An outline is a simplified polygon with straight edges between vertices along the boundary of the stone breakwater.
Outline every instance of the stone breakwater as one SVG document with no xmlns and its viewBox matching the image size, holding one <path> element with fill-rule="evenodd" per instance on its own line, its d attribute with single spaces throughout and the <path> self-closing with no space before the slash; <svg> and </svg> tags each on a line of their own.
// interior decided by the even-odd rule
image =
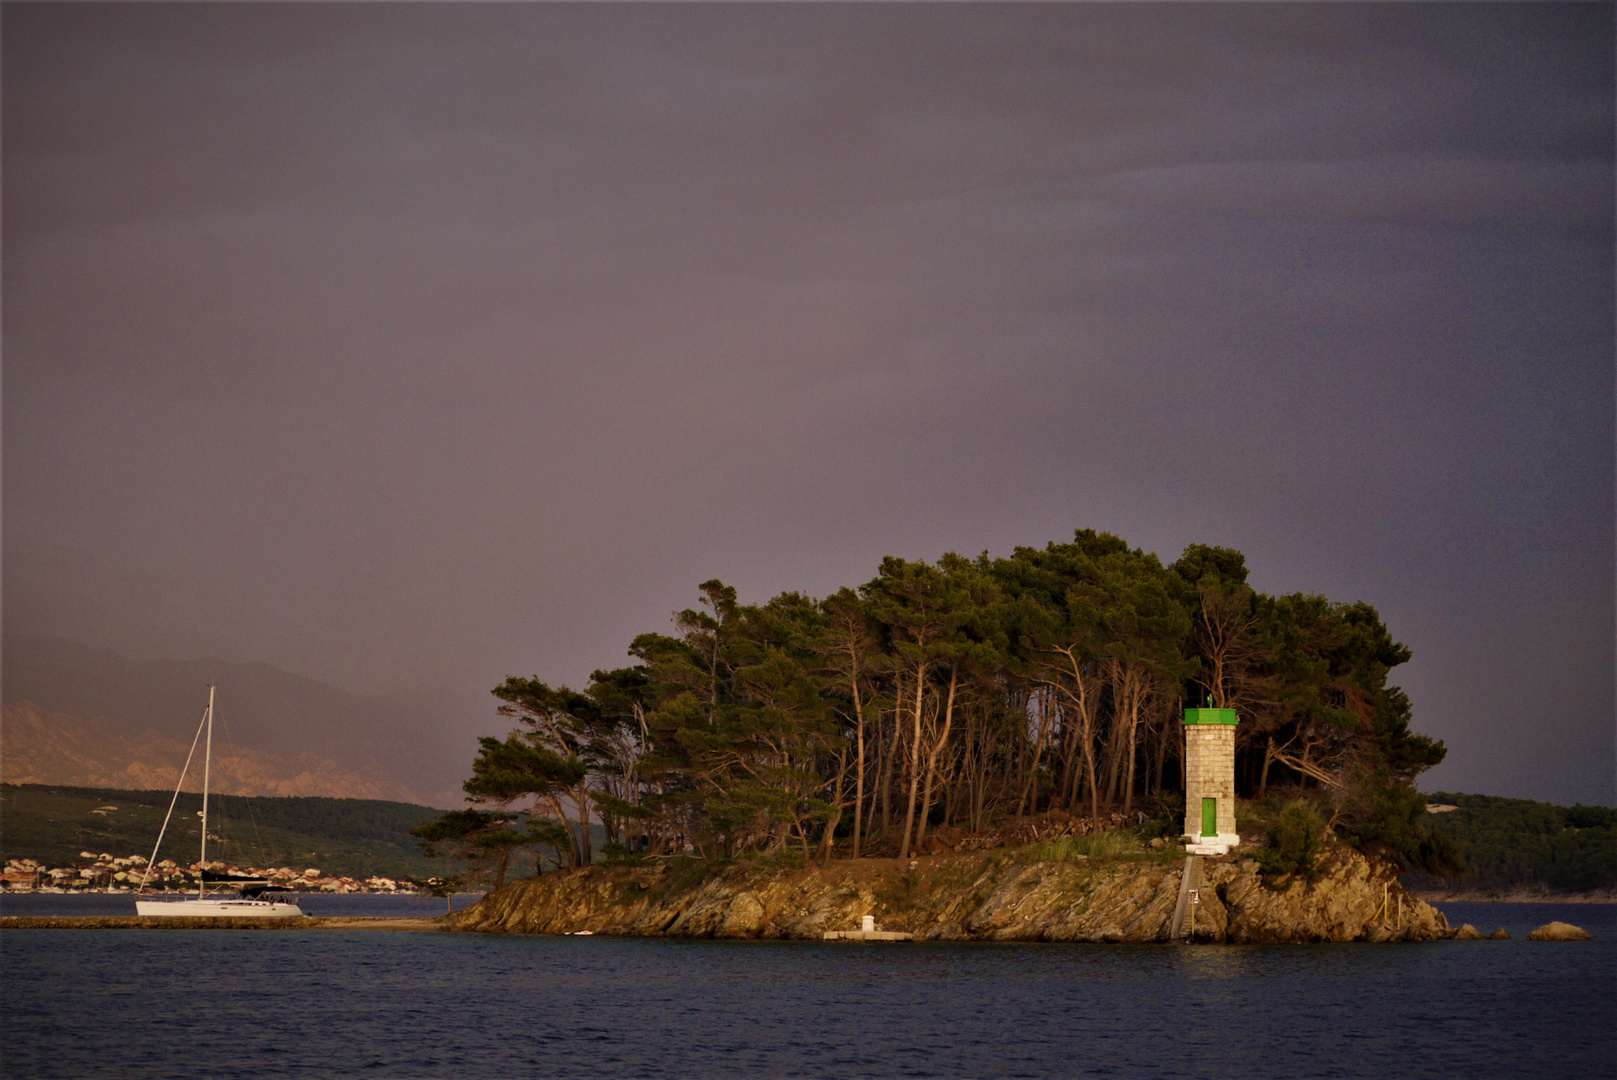
<svg viewBox="0 0 1617 1080">
<path fill-rule="evenodd" d="M 913 860 L 866 859 L 791 869 L 761 864 L 594 867 L 519 881 L 497 890 L 476 905 L 443 919 L 448 928 L 459 931 L 715 938 L 821 940 L 826 931 L 857 929 L 862 915 L 874 915 L 881 930 L 910 932 L 917 940 L 1140 943 L 1169 941 L 1184 860 L 1158 857 L 1042 862 L 1003 852 L 936 855 Z M 1240 943 L 1438 940 L 1452 933 L 1441 913 L 1402 890 L 1391 867 L 1341 848 L 1323 857 L 1316 882 L 1260 880 L 1255 862 L 1235 856 L 1204 860 L 1194 927 L 1195 940 Z"/>
<path fill-rule="evenodd" d="M 372 930 L 437 931 L 443 929 L 441 919 L 421 919 L 374 917 L 300 917 L 259 918 L 148 917 L 132 916 L 46 916 L 24 917 L 0 917 L 0 930 L 15 929 L 89 930 L 108 929 L 251 930 Z"/>
</svg>

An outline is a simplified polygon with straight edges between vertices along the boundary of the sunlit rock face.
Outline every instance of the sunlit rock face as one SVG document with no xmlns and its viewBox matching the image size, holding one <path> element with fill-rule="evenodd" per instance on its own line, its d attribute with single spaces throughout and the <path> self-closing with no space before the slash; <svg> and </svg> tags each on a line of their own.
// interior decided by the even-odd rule
<svg viewBox="0 0 1617 1080">
<path fill-rule="evenodd" d="M 723 867 L 594 867 L 514 882 L 448 920 L 454 930 L 732 938 L 821 939 L 826 931 L 858 929 L 864 915 L 872 915 L 883 930 L 910 932 L 919 940 L 1154 942 L 1168 940 L 1184 860 L 1154 855 L 1105 861 L 1028 862 L 1013 852 L 938 855 L 911 861 L 868 859 L 794 869 L 757 863 Z M 1402 890 L 1390 866 L 1374 863 L 1355 851 L 1340 848 L 1323 856 L 1315 883 L 1295 879 L 1262 881 L 1252 859 L 1206 859 L 1192 933 L 1197 940 L 1262 943 L 1433 940 L 1451 935 L 1442 914 Z"/>
</svg>

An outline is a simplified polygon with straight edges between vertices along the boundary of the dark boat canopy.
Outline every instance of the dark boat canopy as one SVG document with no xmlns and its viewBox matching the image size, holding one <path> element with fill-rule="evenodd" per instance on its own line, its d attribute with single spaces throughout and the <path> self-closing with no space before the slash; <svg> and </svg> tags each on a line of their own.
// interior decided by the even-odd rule
<svg viewBox="0 0 1617 1080">
<path fill-rule="evenodd" d="M 243 886 L 240 890 L 241 897 L 245 899 L 252 899 L 266 893 L 290 893 L 295 891 L 285 887 L 273 885 L 255 885 Z"/>
</svg>

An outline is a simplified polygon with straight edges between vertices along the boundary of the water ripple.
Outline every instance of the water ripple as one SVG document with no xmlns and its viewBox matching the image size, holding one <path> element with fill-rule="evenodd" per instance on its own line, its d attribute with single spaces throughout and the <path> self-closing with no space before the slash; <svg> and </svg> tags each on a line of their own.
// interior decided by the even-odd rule
<svg viewBox="0 0 1617 1080">
<path fill-rule="evenodd" d="M 6 1077 L 281 1077 L 369 1073 L 403 1077 L 524 1076 L 917 1076 L 1106 1076 L 1467 1078 L 1610 1077 L 1617 1057 L 1612 911 L 1587 909 L 1557 914 L 1591 928 L 1599 940 L 1581 946 L 1510 942 L 1402 946 L 1182 947 L 957 945 L 865 946 L 328 932 L 122 931 L 8 931 L 0 935 L 0 1029 Z"/>
</svg>

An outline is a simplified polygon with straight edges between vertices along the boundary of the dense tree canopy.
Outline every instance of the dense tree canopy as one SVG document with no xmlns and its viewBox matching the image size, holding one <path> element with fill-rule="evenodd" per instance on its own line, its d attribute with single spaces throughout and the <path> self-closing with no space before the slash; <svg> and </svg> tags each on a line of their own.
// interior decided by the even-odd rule
<svg viewBox="0 0 1617 1080">
<path fill-rule="evenodd" d="M 696 852 L 707 857 L 795 849 L 805 856 L 924 850 L 928 828 L 979 830 L 994 820 L 1059 809 L 1099 820 L 1104 812 L 1169 803 L 1182 787 L 1182 708 L 1206 703 L 1238 710 L 1238 778 L 1245 796 L 1285 787 L 1317 799 L 1340 834 L 1418 862 L 1428 857 L 1413 778 L 1443 758 L 1443 744 L 1410 732 L 1410 701 L 1387 677 L 1409 657 L 1370 606 L 1305 594 L 1268 596 L 1249 587 L 1244 556 L 1229 549 L 1192 544 L 1171 567 L 1109 534 L 1080 529 L 1069 543 L 1015 549 L 1007 558 L 945 556 L 934 564 L 889 557 L 873 580 L 818 601 L 793 592 L 750 606 L 719 580 L 698 586 L 698 606 L 674 614 L 671 634 L 644 633 L 630 644 L 631 667 L 595 672 L 583 692 L 515 677 L 495 689 L 503 711 L 522 725 L 507 740 L 485 739 L 466 789 L 471 800 L 550 822 L 557 850 L 575 865 L 592 859 L 589 822 L 600 821 L 611 852 Z"/>
<path fill-rule="evenodd" d="M 1465 884 L 1469 889 L 1506 891 L 1534 887 L 1565 891 L 1617 890 L 1617 809 L 1579 805 L 1568 808 L 1525 800 L 1439 792 L 1426 797 L 1426 803 L 1447 809 L 1426 819 L 1433 832 L 1465 846 L 1470 869 Z"/>
</svg>

